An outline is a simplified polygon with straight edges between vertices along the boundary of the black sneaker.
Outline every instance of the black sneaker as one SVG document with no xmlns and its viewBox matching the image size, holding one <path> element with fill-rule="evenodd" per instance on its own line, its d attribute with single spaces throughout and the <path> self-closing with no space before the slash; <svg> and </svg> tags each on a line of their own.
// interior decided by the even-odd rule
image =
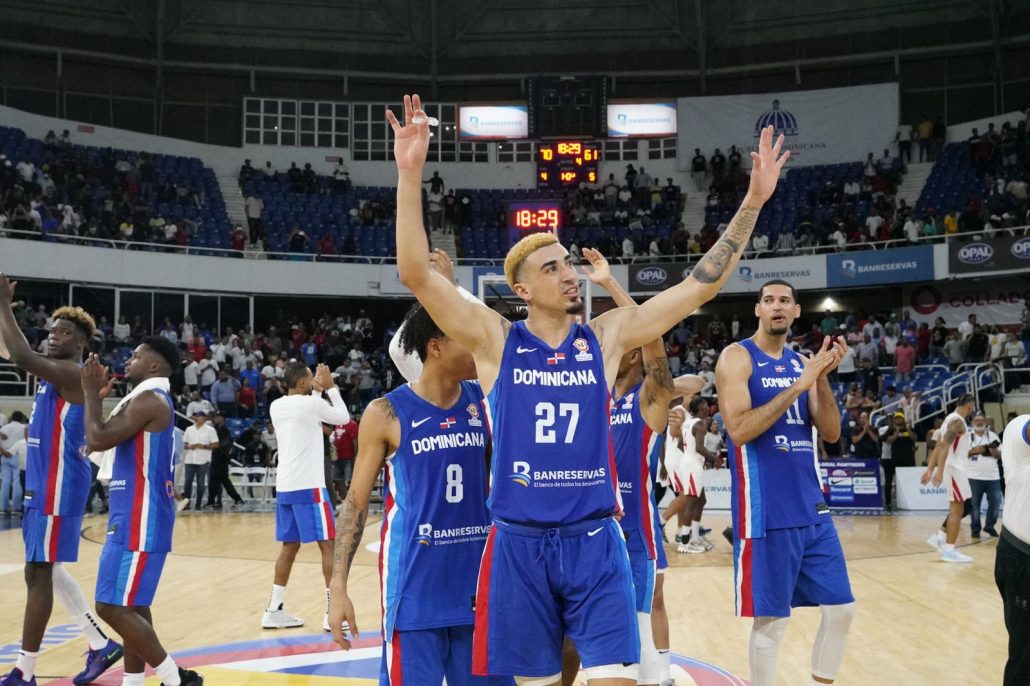
<svg viewBox="0 0 1030 686">
<path fill-rule="evenodd" d="M 184 669 L 180 666 L 178 670 L 181 683 L 181 686 L 202 686 L 204 683 L 204 677 L 200 674 L 194 671 Z"/>
<path fill-rule="evenodd" d="M 731 545 L 734 543 L 732 527 L 727 526 L 723 531 L 722 534 Z"/>
<path fill-rule="evenodd" d="M 982 530 L 986 533 L 991 537 L 995 538 L 999 537 L 999 535 L 995 528 L 991 527 L 986 527 Z"/>
<path fill-rule="evenodd" d="M 705 536 L 710 533 L 711 533 L 711 529 L 703 526 L 699 527 L 699 533 L 701 536 Z"/>
<path fill-rule="evenodd" d="M 971 532 L 971 538 L 976 539 L 978 539 L 977 540 L 981 538 L 981 535 L 979 531 L 974 531 L 976 532 Z"/>
</svg>

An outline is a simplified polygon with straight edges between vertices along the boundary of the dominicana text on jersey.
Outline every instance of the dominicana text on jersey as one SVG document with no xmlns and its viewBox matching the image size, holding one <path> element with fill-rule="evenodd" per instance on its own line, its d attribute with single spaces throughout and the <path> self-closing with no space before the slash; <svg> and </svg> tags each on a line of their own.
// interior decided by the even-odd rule
<svg viewBox="0 0 1030 686">
<path fill-rule="evenodd" d="M 497 380 L 486 401 L 493 442 L 492 476 L 489 506 L 494 519 L 543 526 L 568 523 L 607 516 L 621 508 L 615 476 L 615 464 L 609 432 L 609 401 L 600 346 L 590 327 L 575 323 L 562 345 L 552 348 L 528 331 L 524 322 L 515 322 L 506 341 Z"/>
</svg>

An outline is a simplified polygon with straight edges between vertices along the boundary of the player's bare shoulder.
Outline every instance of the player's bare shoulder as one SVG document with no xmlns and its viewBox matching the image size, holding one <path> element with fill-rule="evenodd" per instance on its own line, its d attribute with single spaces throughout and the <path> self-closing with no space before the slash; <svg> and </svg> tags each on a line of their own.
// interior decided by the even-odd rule
<svg viewBox="0 0 1030 686">
<path fill-rule="evenodd" d="M 397 414 L 393 405 L 388 397 L 384 396 L 371 401 L 362 416 L 362 425 L 366 422 L 387 424 L 397 420 Z"/>
<path fill-rule="evenodd" d="M 715 370 L 718 375 L 730 376 L 735 379 L 748 379 L 752 371 L 750 356 L 745 348 L 738 343 L 734 342 L 728 345 L 720 354 L 717 361 Z"/>
</svg>

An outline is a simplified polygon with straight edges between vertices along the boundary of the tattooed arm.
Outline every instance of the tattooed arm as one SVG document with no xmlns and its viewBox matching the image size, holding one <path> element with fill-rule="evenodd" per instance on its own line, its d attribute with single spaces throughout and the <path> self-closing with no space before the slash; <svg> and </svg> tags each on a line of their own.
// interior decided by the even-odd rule
<svg viewBox="0 0 1030 686">
<path fill-rule="evenodd" d="M 356 637 L 358 632 L 353 605 L 347 594 L 347 584 L 352 562 L 361 542 L 367 516 L 370 495 L 376 479 L 384 464 L 387 456 L 394 451 L 399 441 L 399 426 L 394 408 L 385 397 L 372 402 L 362 416 L 359 426 L 359 449 L 355 462 L 351 485 L 337 519 L 333 571 L 330 587 L 329 621 L 334 641 L 346 650 L 351 647 L 350 641 L 343 636 L 341 626 L 344 621 L 348 623 L 351 636 Z"/>
<path fill-rule="evenodd" d="M 761 135 L 758 153 L 752 153 L 753 165 L 750 186 L 741 206 L 718 241 L 703 257 L 684 281 L 652 298 L 637 308 L 612 311 L 597 318 L 594 325 L 607 336 L 616 336 L 622 350 L 628 350 L 645 344 L 664 334 L 677 323 L 714 298 L 736 266 L 754 230 L 761 208 L 773 193 L 782 167 L 789 157 L 789 151 L 782 152 L 783 136 L 772 145 L 772 127 L 767 127 Z"/>
<path fill-rule="evenodd" d="M 942 437 L 935 445 L 928 459 L 927 467 L 920 480 L 923 485 L 932 482 L 934 486 L 939 486 L 943 480 L 943 472 L 949 447 L 954 443 L 955 439 L 966 432 L 966 426 L 962 420 L 954 419 L 946 426 L 942 428 Z"/>
</svg>

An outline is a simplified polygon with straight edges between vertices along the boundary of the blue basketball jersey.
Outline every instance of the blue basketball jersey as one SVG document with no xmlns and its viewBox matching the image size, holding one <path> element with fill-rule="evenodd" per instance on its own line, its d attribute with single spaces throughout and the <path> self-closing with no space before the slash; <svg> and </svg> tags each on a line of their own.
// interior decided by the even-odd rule
<svg viewBox="0 0 1030 686">
<path fill-rule="evenodd" d="M 493 443 L 492 473 L 489 505 L 492 517 L 514 523 L 548 527 L 608 516 L 620 508 L 613 449 L 609 431 L 609 398 L 600 346 L 589 326 L 574 323 L 565 341 L 557 348 L 552 348 L 528 331 L 524 322 L 513 323 L 505 345 L 497 380 L 486 401 Z"/>
<path fill-rule="evenodd" d="M 729 440 L 728 445 L 731 461 L 731 498 L 732 518 L 735 534 L 739 538 L 761 538 L 769 530 L 818 524 L 829 518 L 829 510 L 825 503 L 820 484 L 815 446 L 816 432 L 810 416 L 806 390 L 769 429 L 749 443 L 738 446 Z M 774 358 L 761 351 L 750 338 L 739 343 L 750 354 L 752 371 L 748 383 L 752 408 L 765 405 L 781 392 L 795 384 L 804 369 L 797 353 L 785 348 L 780 358 Z"/>
<path fill-rule="evenodd" d="M 170 426 L 160 432 L 141 431 L 116 447 L 110 483 L 108 537 L 112 542 L 122 544 L 125 550 L 132 551 L 165 553 L 170 551 L 175 517 L 174 482 L 174 424 L 173 401 L 167 393 L 161 390 L 153 390 L 169 405 Z"/>
<path fill-rule="evenodd" d="M 92 471 L 86 452 L 84 417 L 84 405 L 68 403 L 49 382 L 40 380 L 27 431 L 25 506 L 40 509 L 45 515 L 72 516 L 83 516 L 88 493 L 92 483 Z"/>
<path fill-rule="evenodd" d="M 640 408 L 641 383 L 633 387 L 621 398 L 612 400 L 610 418 L 612 440 L 616 458 L 617 472 L 624 516 L 620 523 L 627 537 L 638 537 L 642 542 L 649 559 L 655 559 L 656 553 L 655 522 L 657 507 L 654 499 L 653 486 L 656 480 L 659 456 L 664 434 L 652 431 L 643 418 Z"/>
<path fill-rule="evenodd" d="M 453 407 L 444 410 L 420 398 L 407 384 L 386 395 L 400 421 L 400 447 L 386 461 L 384 520 L 381 532 L 380 574 L 386 638 L 390 640 L 395 630 L 410 630 L 465 625 L 474 623 L 473 605 L 479 566 L 490 523 L 487 507 L 486 428 L 481 408 L 483 395 L 477 382 L 461 382 L 462 394 Z"/>
</svg>

